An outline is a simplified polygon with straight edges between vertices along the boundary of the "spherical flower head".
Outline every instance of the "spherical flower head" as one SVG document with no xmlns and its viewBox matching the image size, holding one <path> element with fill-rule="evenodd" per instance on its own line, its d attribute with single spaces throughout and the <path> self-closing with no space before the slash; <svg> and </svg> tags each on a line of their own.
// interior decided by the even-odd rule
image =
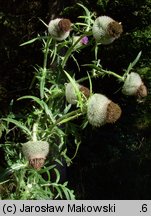
<svg viewBox="0 0 151 216">
<path fill-rule="evenodd" d="M 75 91 L 74 87 L 72 83 L 67 83 L 65 87 L 65 94 L 67 102 L 71 104 L 75 104 L 73 105 L 77 104 L 77 100 L 76 89 Z M 85 96 L 86 97 L 88 98 L 90 94 L 90 92 L 88 88 L 84 87 L 84 86 L 77 83 L 76 84 L 77 87 Z"/>
<path fill-rule="evenodd" d="M 69 36 L 71 28 L 71 21 L 69 19 L 65 19 L 57 18 L 58 19 L 51 20 L 48 25 L 48 31 L 52 38 L 58 41 L 60 41 L 64 40 Z"/>
<path fill-rule="evenodd" d="M 105 96 L 101 94 L 94 94 L 89 98 L 87 106 L 87 117 L 90 124 L 96 127 L 99 127 L 107 123 L 113 123 L 116 121 L 117 121 L 121 114 L 121 110 L 120 107 Z"/>
<path fill-rule="evenodd" d="M 136 96 L 140 98 L 147 96 L 147 89 L 142 80 L 139 74 L 134 72 L 130 72 L 132 73 L 128 74 L 125 80 L 124 84 L 122 88 L 122 93 L 126 95 L 131 95 Z"/>
<path fill-rule="evenodd" d="M 97 43 L 98 42 L 104 44 L 108 44 L 112 43 L 115 39 L 119 38 L 121 34 L 123 31 L 122 25 L 111 18 L 107 16 L 99 16 L 95 21 L 92 28 L 93 35 Z"/>
<path fill-rule="evenodd" d="M 49 151 L 49 146 L 48 142 L 44 141 L 29 141 L 25 143 L 24 143 L 22 147 L 22 150 L 24 155 L 27 159 L 32 167 L 33 167 L 38 170 L 43 166 L 47 155 L 48 155 Z"/>
</svg>

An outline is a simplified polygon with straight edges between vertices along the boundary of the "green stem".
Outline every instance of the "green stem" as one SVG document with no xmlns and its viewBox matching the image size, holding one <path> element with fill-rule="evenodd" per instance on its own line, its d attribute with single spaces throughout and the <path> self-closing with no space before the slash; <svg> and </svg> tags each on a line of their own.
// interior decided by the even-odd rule
<svg viewBox="0 0 151 216">
<path fill-rule="evenodd" d="M 106 71 L 108 70 L 101 69 L 100 72 L 103 72 L 107 74 L 111 75 L 115 77 L 119 80 L 123 82 L 124 82 L 124 77 L 117 74 L 111 71 Z"/>
<path fill-rule="evenodd" d="M 96 70 L 96 75 L 91 77 L 96 77 L 98 75 L 102 76 L 102 75 L 106 74 L 111 75 L 115 77 L 119 80 L 123 82 L 124 82 L 125 78 L 125 76 L 121 76 L 111 71 L 108 71 L 103 69 L 99 67 L 94 65 L 88 65 L 90 64 L 86 65 L 83 66 L 89 66 L 94 69 Z M 81 82 L 82 79 L 78 80 Z"/>
<path fill-rule="evenodd" d="M 44 51 L 44 60 L 43 65 L 42 76 L 40 82 L 40 96 L 42 100 L 44 97 L 44 92 L 45 82 L 47 71 L 47 62 L 48 58 L 49 46 L 51 39 L 52 38 L 48 38 L 45 44 Z"/>
<path fill-rule="evenodd" d="M 77 109 L 79 110 L 72 111 L 69 113 L 68 113 L 65 115 L 61 117 L 57 120 L 55 124 L 58 125 L 62 125 L 60 124 L 64 123 L 64 120 L 72 117 L 73 119 L 79 117 L 77 116 L 82 115 L 81 110 L 82 109 Z"/>
<path fill-rule="evenodd" d="M 32 136 L 32 141 L 36 142 L 37 140 L 37 135 L 38 123 L 34 123 L 33 125 Z"/>
<path fill-rule="evenodd" d="M 78 83 L 80 83 L 89 79 L 88 75 L 87 77 L 84 77 L 75 81 Z M 97 76 L 95 75 L 90 75 L 91 78 L 95 78 Z"/>
<path fill-rule="evenodd" d="M 96 78 L 96 77 L 104 75 L 104 73 L 109 74 L 107 75 L 111 75 L 115 77 L 119 80 L 123 82 L 124 82 L 125 78 L 125 75 L 121 76 L 111 71 L 108 71 L 101 68 L 97 66 L 93 65 L 92 68 L 98 71 L 94 74 L 90 75 L 91 78 Z M 84 77 L 80 79 L 76 81 L 76 82 L 80 83 L 84 81 L 89 79 L 89 77 Z M 87 66 L 89 66 L 88 64 Z M 102 73 L 103 71 L 103 75 Z"/>
<path fill-rule="evenodd" d="M 49 39 L 48 37 L 45 45 L 44 56 L 43 70 L 44 69 L 48 68 L 47 67 L 47 62 L 49 49 L 49 45 L 51 40 L 50 36 Z"/>
<path fill-rule="evenodd" d="M 43 99 L 44 97 L 44 89 L 45 85 L 46 73 L 46 69 L 47 68 L 43 69 L 42 74 L 42 76 L 40 80 L 40 98 Z"/>
<path fill-rule="evenodd" d="M 65 66 L 68 59 L 73 51 L 75 47 L 78 43 L 83 37 L 92 35 L 92 32 L 87 32 L 88 33 L 84 33 L 82 36 L 81 34 L 80 38 L 70 47 L 65 55 L 64 59 L 62 63 L 62 68 L 64 69 Z"/>
<path fill-rule="evenodd" d="M 71 120 L 75 119 L 80 116 L 84 114 L 80 111 L 82 110 L 80 109 L 73 111 L 69 113 L 68 113 L 65 115 L 59 118 L 52 126 L 51 130 L 56 126 L 60 126 L 60 125 L 65 123 Z"/>
</svg>

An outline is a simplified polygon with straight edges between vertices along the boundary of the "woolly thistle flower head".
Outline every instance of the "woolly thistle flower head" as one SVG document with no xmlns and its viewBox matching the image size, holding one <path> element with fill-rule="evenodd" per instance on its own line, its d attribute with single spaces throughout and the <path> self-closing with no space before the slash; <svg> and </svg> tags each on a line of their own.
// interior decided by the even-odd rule
<svg viewBox="0 0 151 216">
<path fill-rule="evenodd" d="M 25 143 L 24 143 L 22 147 L 22 150 L 24 155 L 27 159 L 32 167 L 33 167 L 38 170 L 43 166 L 47 155 L 48 155 L 49 151 L 49 146 L 48 142 L 44 141 L 29 141 Z"/>
<path fill-rule="evenodd" d="M 94 22 L 92 29 L 93 35 L 97 43 L 98 42 L 104 44 L 108 44 L 112 43 L 115 39 L 119 38 L 123 30 L 121 23 L 119 23 L 111 18 L 107 16 L 99 16 Z"/>
<path fill-rule="evenodd" d="M 130 72 L 132 73 L 128 74 L 125 80 L 124 84 L 122 88 L 122 93 L 126 95 L 133 95 L 139 97 L 137 98 L 141 98 L 147 96 L 147 89 L 142 80 L 139 74 L 134 72 Z"/>
<path fill-rule="evenodd" d="M 48 31 L 50 35 L 51 35 L 53 39 L 60 41 L 64 40 L 69 36 L 71 28 L 71 21 L 69 19 L 65 19 L 57 18 L 58 19 L 51 20 L 48 25 Z"/>
<path fill-rule="evenodd" d="M 87 106 L 87 117 L 90 124 L 97 127 L 101 126 L 107 123 L 113 123 L 117 121 L 120 118 L 121 114 L 121 109 L 117 104 L 113 102 L 105 96 L 101 94 L 94 94 L 89 98 Z"/>
<path fill-rule="evenodd" d="M 65 86 L 65 94 L 67 102 L 71 104 L 77 104 L 77 98 L 76 91 L 72 83 L 70 82 L 71 83 L 67 83 Z M 76 85 L 79 91 L 81 91 L 85 96 L 86 97 L 88 98 L 90 94 L 90 93 L 89 89 L 84 86 L 77 83 L 76 84 Z"/>
</svg>

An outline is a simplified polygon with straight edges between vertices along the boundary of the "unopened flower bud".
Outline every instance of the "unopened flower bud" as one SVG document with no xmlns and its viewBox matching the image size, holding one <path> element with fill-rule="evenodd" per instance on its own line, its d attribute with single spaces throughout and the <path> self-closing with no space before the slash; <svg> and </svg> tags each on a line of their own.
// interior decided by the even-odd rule
<svg viewBox="0 0 151 216">
<path fill-rule="evenodd" d="M 97 43 L 98 42 L 104 44 L 108 44 L 112 43 L 115 39 L 119 38 L 123 30 L 121 23 L 118 22 L 107 16 L 99 16 L 95 21 L 92 28 L 93 35 Z"/>
<path fill-rule="evenodd" d="M 89 98 L 87 106 L 87 117 L 90 124 L 97 127 L 101 126 L 107 123 L 113 123 L 117 121 L 120 118 L 121 114 L 121 109 L 120 107 L 105 96 L 101 94 L 94 94 Z"/>
<path fill-rule="evenodd" d="M 24 155 L 29 162 L 31 166 L 38 170 L 43 166 L 47 155 L 48 155 L 49 151 L 49 146 L 48 142 L 44 141 L 29 141 L 25 143 L 24 143 L 22 147 L 22 150 Z"/>
<path fill-rule="evenodd" d="M 88 38 L 89 37 L 85 36 L 76 44 L 75 48 L 79 48 L 84 45 L 87 45 L 88 43 Z M 79 36 L 73 36 L 73 44 L 81 37 Z"/>
<path fill-rule="evenodd" d="M 48 25 L 48 31 L 50 35 L 51 35 L 53 39 L 60 41 L 64 40 L 69 36 L 71 28 L 71 21 L 69 19 L 65 19 L 57 18 L 55 19 L 50 21 Z"/>
<path fill-rule="evenodd" d="M 131 95 L 135 96 L 139 98 L 143 98 L 143 97 L 147 96 L 147 89 L 142 80 L 139 74 L 134 72 L 130 72 L 132 73 L 128 74 L 125 80 L 124 84 L 122 88 L 122 93 L 126 95 Z"/>
<path fill-rule="evenodd" d="M 77 99 L 76 90 L 75 90 L 73 85 L 71 84 L 73 83 L 67 83 L 65 87 L 65 94 L 67 102 L 71 104 L 77 104 Z M 79 90 L 80 91 L 88 98 L 90 96 L 90 92 L 88 88 L 83 86 L 84 85 L 81 85 L 77 83 L 76 84 L 76 85 Z"/>
</svg>

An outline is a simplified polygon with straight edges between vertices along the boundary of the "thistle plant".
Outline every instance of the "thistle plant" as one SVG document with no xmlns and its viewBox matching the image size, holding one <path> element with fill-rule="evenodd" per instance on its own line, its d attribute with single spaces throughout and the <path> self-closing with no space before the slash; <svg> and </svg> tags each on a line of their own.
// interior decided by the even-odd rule
<svg viewBox="0 0 151 216">
<path fill-rule="evenodd" d="M 122 112 L 120 106 L 104 95 L 93 93 L 93 78 L 101 79 L 104 75 L 114 76 L 120 81 L 124 83 L 129 75 L 131 70 L 140 58 L 141 52 L 129 66 L 122 76 L 114 72 L 103 69 L 97 56 L 97 52 L 100 46 L 93 37 L 94 26 L 96 17 L 95 14 L 90 12 L 85 6 L 79 4 L 84 10 L 84 14 L 78 18 L 83 21 L 72 24 L 71 21 L 65 18 L 59 18 L 50 21 L 48 25 L 44 23 L 46 27 L 46 33 L 20 45 L 23 46 L 28 46 L 38 40 L 42 43 L 43 61 L 43 65 L 39 65 L 35 67 L 35 75 L 31 83 L 30 88 L 34 94 L 21 96 L 15 103 L 21 103 L 28 100 L 28 106 L 18 114 L 13 113 L 12 111 L 1 119 L 3 127 L 3 134 L 5 141 L 1 145 L 5 153 L 5 158 L 8 167 L 0 179 L 2 188 L 7 189 L 7 193 L 1 195 L 1 199 L 75 199 L 74 190 L 69 188 L 67 178 L 62 183 L 61 176 L 63 175 L 62 170 L 57 167 L 69 166 L 74 162 L 73 160 L 76 156 L 81 143 L 78 131 L 85 128 L 88 122 L 94 127 L 99 127 L 107 123 L 115 123 L 120 117 Z M 80 65 L 75 54 L 80 54 L 84 48 L 90 45 L 94 47 L 94 59 L 91 64 Z M 88 67 L 88 74 L 77 81 L 76 77 L 76 70 L 81 70 L 82 67 Z M 73 74 L 68 68 L 68 61 L 70 57 L 78 66 Z M 68 150 L 68 146 L 70 142 L 68 138 L 69 133 L 74 137 L 74 141 L 72 145 L 74 152 L 73 156 Z M 89 80 L 89 86 L 83 86 L 83 80 Z M 75 120 L 81 116 L 81 125 L 77 124 Z M 121 25 L 118 37 L 122 31 Z"/>
</svg>

